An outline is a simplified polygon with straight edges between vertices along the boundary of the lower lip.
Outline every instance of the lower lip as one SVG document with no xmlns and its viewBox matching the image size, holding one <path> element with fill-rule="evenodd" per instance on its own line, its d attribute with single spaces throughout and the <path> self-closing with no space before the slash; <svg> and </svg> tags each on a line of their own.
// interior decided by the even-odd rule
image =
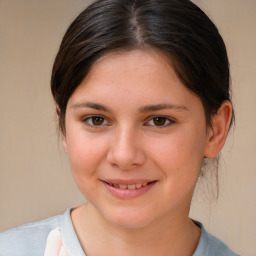
<svg viewBox="0 0 256 256">
<path fill-rule="evenodd" d="M 138 197 L 142 195 L 151 189 L 156 183 L 156 181 L 152 182 L 151 182 L 147 185 L 140 188 L 134 189 L 123 189 L 114 187 L 103 181 L 103 183 L 106 188 L 110 193 L 116 197 L 120 198 L 121 199 L 130 199 Z"/>
</svg>

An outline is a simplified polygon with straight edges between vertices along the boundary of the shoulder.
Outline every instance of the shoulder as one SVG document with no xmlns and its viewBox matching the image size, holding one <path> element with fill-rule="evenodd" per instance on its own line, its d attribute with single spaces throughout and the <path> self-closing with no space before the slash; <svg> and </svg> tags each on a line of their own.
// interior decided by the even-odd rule
<svg viewBox="0 0 256 256">
<path fill-rule="evenodd" d="M 9 256 L 13 256 L 17 255 L 22 256 L 28 256 L 43 255 L 46 244 L 47 238 L 50 232 L 54 229 L 59 227 L 59 216 L 55 216 L 45 220 L 37 222 L 24 225 L 4 232 L 0 234 L 0 255 Z"/>
<path fill-rule="evenodd" d="M 220 256 L 239 256 L 239 255 L 232 251 L 226 244 L 216 237 L 210 234 L 206 231 L 201 223 L 196 222 L 201 228 L 201 235 L 199 243 L 197 248 L 196 251 L 193 256 L 213 256 L 217 255 Z"/>
</svg>

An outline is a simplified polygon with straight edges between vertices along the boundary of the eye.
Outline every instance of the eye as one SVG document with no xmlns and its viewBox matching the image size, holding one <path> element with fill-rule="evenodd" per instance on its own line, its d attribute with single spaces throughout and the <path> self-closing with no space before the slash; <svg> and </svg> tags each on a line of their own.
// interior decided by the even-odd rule
<svg viewBox="0 0 256 256">
<path fill-rule="evenodd" d="M 85 117 L 84 122 L 86 122 L 88 125 L 93 126 L 99 126 L 108 125 L 109 123 L 104 117 L 100 116 L 91 116 L 86 118 Z"/>
<path fill-rule="evenodd" d="M 172 123 L 173 123 L 175 122 L 170 119 L 166 117 L 160 116 L 158 116 L 153 118 L 148 122 L 145 124 L 147 125 L 159 127 L 163 127 L 167 126 Z"/>
</svg>

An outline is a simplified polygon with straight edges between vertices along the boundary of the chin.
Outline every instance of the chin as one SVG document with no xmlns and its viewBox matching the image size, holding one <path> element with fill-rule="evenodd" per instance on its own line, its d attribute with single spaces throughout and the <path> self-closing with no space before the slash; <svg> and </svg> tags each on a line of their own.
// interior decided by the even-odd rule
<svg viewBox="0 0 256 256">
<path fill-rule="evenodd" d="M 150 225 L 151 224 L 153 220 L 152 215 L 145 211 L 141 211 L 138 209 L 119 209 L 121 208 L 110 211 L 105 212 L 107 213 L 102 213 L 102 214 L 106 221 L 115 226 L 122 228 L 130 229 L 134 229 L 143 228 Z"/>
</svg>

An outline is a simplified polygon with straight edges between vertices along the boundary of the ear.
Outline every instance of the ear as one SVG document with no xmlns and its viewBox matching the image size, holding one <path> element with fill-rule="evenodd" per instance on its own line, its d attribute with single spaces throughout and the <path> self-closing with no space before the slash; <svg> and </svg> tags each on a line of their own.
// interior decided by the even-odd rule
<svg viewBox="0 0 256 256">
<path fill-rule="evenodd" d="M 225 100 L 221 105 L 217 112 L 212 119 L 212 124 L 209 130 L 207 138 L 206 146 L 204 152 L 204 156 L 208 158 L 215 158 L 224 146 L 232 116 L 232 106 L 230 102 L 231 101 Z"/>
</svg>

